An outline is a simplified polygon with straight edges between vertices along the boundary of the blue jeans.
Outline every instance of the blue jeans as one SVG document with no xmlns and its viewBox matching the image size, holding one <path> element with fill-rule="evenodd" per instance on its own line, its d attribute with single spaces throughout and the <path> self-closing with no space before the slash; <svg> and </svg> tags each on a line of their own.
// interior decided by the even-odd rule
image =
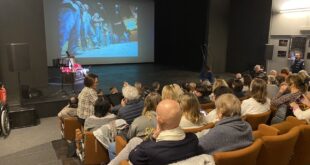
<svg viewBox="0 0 310 165">
<path fill-rule="evenodd" d="M 110 160 L 113 160 L 116 156 L 116 149 L 115 142 L 111 142 L 113 143 L 110 143 L 108 150 Z"/>
</svg>

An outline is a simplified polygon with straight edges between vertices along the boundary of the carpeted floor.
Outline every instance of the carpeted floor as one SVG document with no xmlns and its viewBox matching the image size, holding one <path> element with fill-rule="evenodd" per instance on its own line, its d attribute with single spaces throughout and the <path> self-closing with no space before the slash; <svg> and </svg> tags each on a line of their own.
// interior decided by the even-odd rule
<svg viewBox="0 0 310 165">
<path fill-rule="evenodd" d="M 56 154 L 57 158 L 62 161 L 63 164 L 66 165 L 83 165 L 77 157 L 69 157 L 68 154 L 68 144 L 66 140 L 62 139 L 59 140 L 56 140 L 52 141 L 52 145 Z"/>
</svg>

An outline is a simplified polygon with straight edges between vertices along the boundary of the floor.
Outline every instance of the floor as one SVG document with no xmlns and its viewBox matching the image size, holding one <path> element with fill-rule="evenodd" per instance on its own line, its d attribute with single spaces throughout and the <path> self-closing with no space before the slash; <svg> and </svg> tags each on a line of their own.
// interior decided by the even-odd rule
<svg viewBox="0 0 310 165">
<path fill-rule="evenodd" d="M 5 138 L 4 137 L 0 137 L 0 157 L 15 153 L 21 151 L 37 146 L 48 143 L 52 142 L 50 141 L 61 139 L 61 137 L 58 125 L 58 118 L 56 117 L 50 117 L 48 118 L 44 118 L 40 119 L 41 123 L 39 125 L 30 127 L 15 129 L 11 130 L 11 132 L 9 136 Z"/>
</svg>

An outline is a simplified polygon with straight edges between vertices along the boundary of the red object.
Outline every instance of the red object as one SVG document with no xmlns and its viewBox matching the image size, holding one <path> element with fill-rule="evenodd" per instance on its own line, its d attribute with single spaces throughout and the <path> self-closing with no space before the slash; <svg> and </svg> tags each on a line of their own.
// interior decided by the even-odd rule
<svg viewBox="0 0 310 165">
<path fill-rule="evenodd" d="M 5 105 L 7 100 L 6 90 L 3 86 L 1 89 L 0 87 L 0 100 L 1 104 Z"/>
</svg>

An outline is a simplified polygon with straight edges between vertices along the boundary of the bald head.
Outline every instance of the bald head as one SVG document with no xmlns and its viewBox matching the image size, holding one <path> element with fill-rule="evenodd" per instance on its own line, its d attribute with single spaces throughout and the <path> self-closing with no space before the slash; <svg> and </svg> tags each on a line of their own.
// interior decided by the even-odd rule
<svg viewBox="0 0 310 165">
<path fill-rule="evenodd" d="M 182 112 L 179 103 L 173 100 L 169 99 L 165 99 L 159 103 L 156 110 L 157 116 L 157 121 L 160 126 L 162 130 L 166 130 L 173 129 L 178 127 L 182 116 Z"/>
</svg>

